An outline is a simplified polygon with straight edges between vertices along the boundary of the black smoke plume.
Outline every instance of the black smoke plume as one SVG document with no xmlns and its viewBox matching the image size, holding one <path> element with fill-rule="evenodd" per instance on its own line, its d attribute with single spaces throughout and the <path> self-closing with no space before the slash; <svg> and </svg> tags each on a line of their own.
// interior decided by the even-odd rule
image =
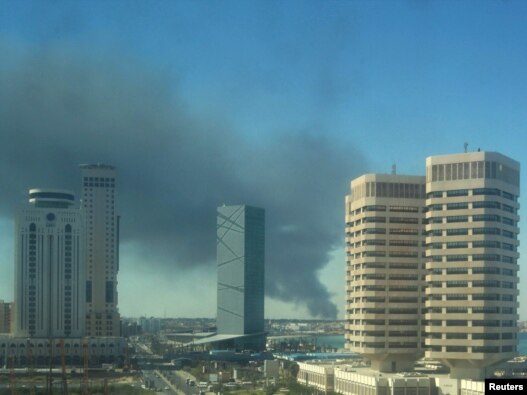
<svg viewBox="0 0 527 395">
<path fill-rule="evenodd" d="M 0 215 L 11 217 L 16 207 L 26 200 L 27 189 L 31 187 L 57 187 L 80 190 L 80 178 L 77 164 L 98 162 L 116 165 L 119 173 L 118 188 L 122 240 L 136 243 L 144 255 L 146 264 L 154 266 L 160 273 L 201 265 L 213 270 L 215 257 L 215 226 L 217 205 L 245 203 L 265 207 L 267 215 L 267 246 L 266 286 L 268 296 L 306 306 L 314 317 L 336 318 L 337 308 L 330 300 L 331 295 L 318 278 L 318 271 L 327 264 L 331 250 L 343 244 L 343 198 L 349 187 L 349 180 L 365 168 L 364 158 L 352 148 L 324 136 L 323 125 L 314 130 L 304 128 L 280 133 L 271 133 L 257 143 L 229 126 L 229 115 L 190 114 L 174 83 L 173 78 L 125 56 L 95 54 L 64 42 L 21 51 L 5 42 L 0 45 L 3 60 L 0 64 L 0 182 L 2 193 Z"/>
</svg>

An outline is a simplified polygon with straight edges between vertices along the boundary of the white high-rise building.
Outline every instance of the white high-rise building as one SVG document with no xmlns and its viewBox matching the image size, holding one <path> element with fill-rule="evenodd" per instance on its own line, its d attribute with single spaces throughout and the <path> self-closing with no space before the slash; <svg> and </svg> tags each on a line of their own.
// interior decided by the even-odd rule
<svg viewBox="0 0 527 395">
<path fill-rule="evenodd" d="M 426 185 L 424 178 L 392 175 L 365 175 L 352 182 L 352 193 L 346 199 L 347 301 L 346 341 L 348 349 L 359 352 L 372 361 L 372 369 L 387 371 L 411 368 L 410 363 L 424 351 L 425 357 L 439 360 L 449 367 L 452 378 L 479 379 L 486 377 L 488 367 L 516 356 L 518 339 L 518 229 L 519 163 L 497 152 L 472 152 L 430 157 L 426 159 Z"/>
<path fill-rule="evenodd" d="M 427 271 L 426 312 L 426 357 L 438 359 L 450 367 L 452 377 L 484 379 L 487 367 L 515 356 L 517 344 L 518 272 L 518 229 L 519 163 L 503 155 L 493 152 L 473 152 L 460 154 L 429 157 L 426 162 L 427 167 L 426 262 Z"/>
<path fill-rule="evenodd" d="M 117 278 L 119 267 L 119 219 L 116 209 L 116 169 L 112 166 L 101 164 L 80 165 L 82 176 L 82 204 L 86 217 L 86 234 L 87 238 L 86 261 L 86 335 L 91 336 L 120 336 L 120 317 L 118 309 Z"/>
<path fill-rule="evenodd" d="M 360 353 L 370 360 L 373 369 L 390 372 L 411 369 L 414 361 L 423 355 L 422 318 L 424 291 L 424 256 L 423 215 L 425 191 L 425 177 L 381 174 L 368 174 L 351 181 L 351 194 L 346 197 L 347 306 L 346 347 L 351 351 Z"/>
<path fill-rule="evenodd" d="M 48 189 L 30 189 L 29 194 L 29 206 L 19 211 L 16 220 L 15 308 L 15 336 L 20 337 L 54 338 L 59 337 L 82 337 L 85 333 L 85 257 L 84 220 L 82 210 L 75 207 L 74 194 L 68 191 Z"/>
</svg>

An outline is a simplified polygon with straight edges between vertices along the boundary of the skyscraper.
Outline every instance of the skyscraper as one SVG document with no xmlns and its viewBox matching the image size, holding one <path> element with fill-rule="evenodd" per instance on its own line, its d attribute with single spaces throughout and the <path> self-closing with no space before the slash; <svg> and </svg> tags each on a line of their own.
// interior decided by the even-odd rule
<svg viewBox="0 0 527 395">
<path fill-rule="evenodd" d="M 91 336 L 120 336 L 120 316 L 118 310 L 117 275 L 119 268 L 119 218 L 116 211 L 116 172 L 113 166 L 101 164 L 80 165 L 82 176 L 82 204 L 86 217 L 86 233 L 87 237 L 86 260 L 86 335 Z"/>
<path fill-rule="evenodd" d="M 15 335 L 19 337 L 82 337 L 85 332 L 85 287 L 84 222 L 82 211 L 74 206 L 74 194 L 68 191 L 47 189 L 30 189 L 29 194 L 29 206 L 19 211 L 16 221 L 15 305 Z"/>
<path fill-rule="evenodd" d="M 498 362 L 512 358 L 516 354 L 517 338 L 518 276 L 518 229 L 519 163 L 503 155 L 493 152 L 473 152 L 461 154 L 429 157 L 426 162 L 427 168 L 426 260 L 427 272 L 426 327 L 426 357 L 438 359 L 450 367 L 452 377 L 475 378 L 485 378 L 485 368 Z"/>
<path fill-rule="evenodd" d="M 264 333 L 264 285 L 265 213 L 264 209 L 242 205 L 240 206 L 223 206 L 218 208 L 217 225 L 217 261 L 218 279 L 217 322 L 218 334 L 244 335 L 249 334 Z"/>
<path fill-rule="evenodd" d="M 406 370 L 423 354 L 421 329 L 424 289 L 423 213 L 425 190 L 425 177 L 378 174 L 368 174 L 353 180 L 351 184 L 352 194 L 346 197 L 347 306 L 346 340 L 348 349 L 362 354 L 371 361 L 372 368 L 381 371 L 397 371 Z"/>
<path fill-rule="evenodd" d="M 424 349 L 426 357 L 440 360 L 450 368 L 452 378 L 484 379 L 488 367 L 513 357 L 517 352 L 518 264 L 518 232 L 519 163 L 501 154 L 493 152 L 471 152 L 460 154 L 428 157 L 426 161 L 426 197 L 423 191 L 423 179 L 381 175 L 364 175 L 352 182 L 352 194 L 346 198 L 347 283 L 347 313 L 346 336 L 348 348 L 363 354 L 372 361 L 372 368 L 380 370 L 400 370 L 412 358 L 401 358 L 402 345 L 407 349 L 406 356 L 416 358 Z M 422 238 L 424 233 L 426 249 L 423 257 Z"/>
</svg>

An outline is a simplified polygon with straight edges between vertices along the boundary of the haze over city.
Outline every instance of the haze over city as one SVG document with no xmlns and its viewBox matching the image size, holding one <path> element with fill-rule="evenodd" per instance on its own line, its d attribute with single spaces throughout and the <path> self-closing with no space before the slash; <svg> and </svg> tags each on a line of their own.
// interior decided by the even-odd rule
<svg viewBox="0 0 527 395">
<path fill-rule="evenodd" d="M 266 208 L 266 317 L 344 318 L 344 199 L 352 179 L 363 173 L 389 173 L 395 162 L 398 173 L 424 175 L 424 156 L 461 152 L 466 141 L 470 150 L 500 151 L 522 163 L 526 149 L 527 28 L 523 20 L 527 6 L 520 2 L 418 2 L 414 1 L 354 2 L 291 1 L 167 2 L 36 2 L 3 0 L 0 15 L 0 179 L 3 183 L 0 204 L 0 299 L 12 300 L 14 264 L 14 212 L 26 199 L 29 187 L 67 188 L 80 192 L 79 164 L 101 162 L 117 166 L 118 211 L 121 216 L 119 306 L 122 316 L 214 316 L 216 307 L 216 207 L 222 204 L 252 204 Z M 527 305 L 520 303 L 520 319 L 527 319 Z M 524 254 L 525 236 L 520 232 L 520 255 Z M 520 284 L 527 280 L 525 269 L 520 271 Z"/>
</svg>

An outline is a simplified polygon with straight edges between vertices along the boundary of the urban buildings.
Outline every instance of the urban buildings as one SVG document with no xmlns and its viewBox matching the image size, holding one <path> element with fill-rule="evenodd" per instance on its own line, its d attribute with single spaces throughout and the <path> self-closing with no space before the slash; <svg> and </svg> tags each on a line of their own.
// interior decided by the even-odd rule
<svg viewBox="0 0 527 395">
<path fill-rule="evenodd" d="M 218 208 L 217 225 L 217 255 L 218 285 L 217 310 L 217 335 L 235 335 L 253 349 L 261 349 L 265 348 L 264 327 L 264 290 L 265 214 L 264 209 L 243 205 L 238 206 L 223 206 Z"/>
<path fill-rule="evenodd" d="M 372 361 L 372 368 L 382 371 L 406 370 L 412 360 L 422 355 L 439 360 L 449 367 L 451 378 L 483 379 L 488 367 L 513 357 L 516 353 L 517 337 L 518 279 L 517 274 L 519 163 L 496 152 L 471 152 L 460 154 L 429 157 L 426 162 L 426 193 L 423 186 L 424 178 L 392 175 L 365 175 L 351 182 L 352 193 L 346 199 L 347 285 L 347 321 L 346 336 L 348 349 L 359 352 Z"/>
<path fill-rule="evenodd" d="M 438 359 L 451 368 L 451 376 L 466 378 L 484 378 L 487 367 L 515 356 L 517 343 L 518 273 L 518 229 L 519 163 L 503 155 L 493 152 L 474 152 L 462 154 L 428 157 L 426 163 L 427 167 L 426 260 L 427 275 L 426 304 L 426 357 Z"/>
<path fill-rule="evenodd" d="M 347 307 L 347 324 L 346 337 L 348 350 L 362 354 L 372 362 L 372 368 L 382 371 L 398 371 L 410 369 L 414 361 L 423 355 L 422 327 L 424 288 L 424 261 L 423 210 L 425 203 L 425 177 L 392 175 L 368 174 L 353 180 L 351 184 L 352 194 L 346 197 Z"/>
<path fill-rule="evenodd" d="M 11 333 L 12 323 L 12 318 L 14 313 L 13 308 L 14 310 L 14 303 L 10 302 L 5 302 L 2 300 L 0 300 L 0 333 Z"/>
<path fill-rule="evenodd" d="M 161 329 L 161 321 L 159 318 L 149 317 L 151 318 L 144 317 L 140 317 L 138 321 L 140 328 L 143 333 L 158 333 Z"/>
<path fill-rule="evenodd" d="M 29 206 L 19 211 L 16 220 L 15 273 L 15 336 L 38 338 L 83 337 L 85 332 L 85 288 L 84 221 L 81 209 L 75 206 L 74 194 L 68 191 L 48 189 L 30 189 L 29 194 Z"/>
<path fill-rule="evenodd" d="M 120 336 L 120 316 L 118 310 L 117 275 L 119 268 L 119 219 L 116 209 L 116 169 L 112 166 L 101 164 L 80 165 L 82 176 L 82 207 L 86 216 L 86 234 L 87 238 L 86 257 L 86 336 Z"/>
</svg>

